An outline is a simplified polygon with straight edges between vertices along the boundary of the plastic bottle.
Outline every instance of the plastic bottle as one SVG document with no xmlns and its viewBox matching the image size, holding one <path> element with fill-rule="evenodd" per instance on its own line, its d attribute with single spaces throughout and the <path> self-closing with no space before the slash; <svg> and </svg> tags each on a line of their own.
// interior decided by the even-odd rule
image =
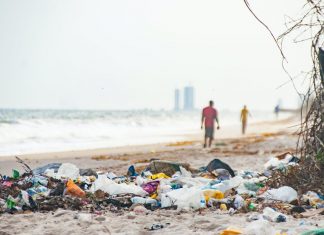
<svg viewBox="0 0 324 235">
<path fill-rule="evenodd" d="M 18 179 L 20 176 L 20 174 L 18 170 L 12 169 L 13 174 L 13 178 L 16 179 Z"/>
<path fill-rule="evenodd" d="M 72 196 L 81 197 L 85 197 L 85 192 L 79 187 L 70 179 L 69 179 L 67 183 L 67 186 L 66 193 L 72 195 Z"/>
<path fill-rule="evenodd" d="M 249 210 L 253 211 L 257 208 L 256 207 L 254 203 L 250 203 L 248 207 L 249 209 Z"/>
<path fill-rule="evenodd" d="M 265 207 L 267 208 L 264 208 L 263 212 L 263 216 L 264 218 L 269 220 L 273 222 L 285 222 L 287 219 L 285 215 L 281 213 L 276 211 L 269 207 Z"/>
</svg>

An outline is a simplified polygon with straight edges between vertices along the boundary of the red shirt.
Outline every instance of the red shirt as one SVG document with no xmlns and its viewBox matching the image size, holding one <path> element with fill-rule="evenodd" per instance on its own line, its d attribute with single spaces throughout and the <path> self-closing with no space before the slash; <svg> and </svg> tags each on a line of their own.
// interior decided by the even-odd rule
<svg viewBox="0 0 324 235">
<path fill-rule="evenodd" d="M 217 115 L 217 110 L 212 107 L 208 106 L 203 109 L 203 114 L 202 114 L 205 119 L 205 127 L 214 127 L 214 121 Z"/>
</svg>

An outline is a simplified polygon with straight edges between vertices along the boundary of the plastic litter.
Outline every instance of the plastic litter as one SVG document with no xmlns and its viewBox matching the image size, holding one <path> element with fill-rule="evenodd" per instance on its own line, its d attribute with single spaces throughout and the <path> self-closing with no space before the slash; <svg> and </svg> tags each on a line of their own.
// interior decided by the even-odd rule
<svg viewBox="0 0 324 235">
<path fill-rule="evenodd" d="M 59 168 L 62 164 L 63 163 L 51 163 L 46 165 L 45 165 L 41 167 L 36 168 L 33 170 L 33 174 L 36 175 L 40 175 L 44 174 L 46 170 L 53 170 L 53 173 L 57 173 L 57 172 Z"/>
<path fill-rule="evenodd" d="M 145 170 L 150 172 L 153 174 L 163 173 L 167 175 L 167 176 L 171 176 L 175 174 L 177 172 L 181 172 L 180 166 L 181 166 L 186 169 L 189 170 L 189 166 L 188 164 L 178 163 L 167 161 L 158 160 L 154 160 L 153 162 L 152 160 Z"/>
<path fill-rule="evenodd" d="M 67 194 L 78 197 L 85 197 L 85 192 L 79 187 L 70 179 L 69 181 L 68 179 L 66 193 Z"/>
<path fill-rule="evenodd" d="M 141 185 L 141 186 L 147 193 L 152 194 L 157 191 L 157 189 L 159 185 L 159 181 L 153 181 L 146 183 Z"/>
<path fill-rule="evenodd" d="M 233 178 L 235 175 L 235 174 L 231 167 L 227 164 L 218 159 L 215 159 L 213 160 L 208 164 L 206 170 L 207 168 L 207 171 L 212 173 L 215 170 L 220 169 L 224 169 L 228 171 Z"/>
<path fill-rule="evenodd" d="M 317 207 L 324 203 L 323 199 L 316 193 L 311 191 L 308 191 L 307 193 L 303 195 L 301 199 L 302 199 L 302 201 L 310 205 L 310 206 Z"/>
<path fill-rule="evenodd" d="M 242 231 L 238 229 L 232 228 L 228 228 L 224 230 L 219 234 L 222 235 L 235 235 L 242 234 Z"/>
<path fill-rule="evenodd" d="M 223 199 L 224 197 L 224 193 L 218 190 L 213 190 L 207 189 L 209 190 L 204 190 L 203 192 L 206 202 L 208 202 L 210 198 L 219 199 Z"/>
<path fill-rule="evenodd" d="M 171 178 L 169 176 L 164 173 L 157 173 L 159 174 L 155 174 L 148 177 L 153 180 L 160 179 L 166 179 Z"/>
<path fill-rule="evenodd" d="M 308 231 L 301 234 L 303 235 L 324 235 L 324 229 L 318 229 L 310 231 Z"/>
<path fill-rule="evenodd" d="M 241 209 L 244 205 L 244 200 L 240 195 L 236 195 L 234 201 L 234 205 L 235 209 Z"/>
<path fill-rule="evenodd" d="M 13 174 L 13 178 L 15 179 L 18 179 L 20 175 L 19 171 L 14 169 L 12 170 Z"/>
<path fill-rule="evenodd" d="M 74 165 L 70 163 L 63 163 L 59 168 L 57 173 L 56 178 L 69 178 L 73 180 L 78 178 L 80 176 L 79 169 Z"/>
<path fill-rule="evenodd" d="M 270 170 L 284 168 L 290 164 L 288 163 L 292 163 L 294 164 L 298 162 L 299 160 L 299 159 L 295 157 L 288 152 L 289 153 L 285 153 L 276 157 L 271 158 L 269 161 L 264 164 L 265 171 L 266 170 Z"/>
<path fill-rule="evenodd" d="M 162 194 L 161 199 L 161 207 L 169 207 L 175 205 L 180 209 L 197 209 L 206 207 L 206 202 L 203 193 L 200 189 L 192 187 L 190 188 L 183 188 L 176 190 L 174 190 L 164 194 Z"/>
<path fill-rule="evenodd" d="M 263 217 L 268 220 L 272 222 L 286 222 L 287 220 L 287 219 L 285 215 L 281 213 L 276 211 L 269 207 L 265 207 L 267 208 L 264 208 L 263 213 Z"/>
<path fill-rule="evenodd" d="M 272 189 L 267 191 L 263 194 L 260 196 L 266 198 L 266 199 L 275 200 L 286 202 L 290 203 L 291 202 L 298 199 L 297 198 L 298 196 L 296 190 L 288 186 L 284 186 L 277 189 Z"/>
<path fill-rule="evenodd" d="M 161 224 L 153 224 L 148 230 L 152 231 L 157 230 L 164 228 L 165 227 Z"/>
<path fill-rule="evenodd" d="M 144 196 L 148 193 L 145 191 L 140 187 L 133 184 L 134 185 L 128 185 L 124 183 L 119 184 L 109 179 L 104 175 L 98 175 L 98 179 L 93 183 L 90 189 L 90 191 L 94 193 L 95 191 L 100 190 L 104 191 L 110 195 L 125 194 L 129 193 L 140 196 Z"/>
</svg>

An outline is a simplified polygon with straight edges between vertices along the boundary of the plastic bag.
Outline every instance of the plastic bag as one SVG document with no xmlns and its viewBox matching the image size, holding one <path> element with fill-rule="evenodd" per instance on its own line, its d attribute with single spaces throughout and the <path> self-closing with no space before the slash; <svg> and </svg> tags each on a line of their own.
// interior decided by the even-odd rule
<svg viewBox="0 0 324 235">
<path fill-rule="evenodd" d="M 266 191 L 265 193 L 261 195 L 261 197 L 265 197 L 266 199 L 277 200 L 290 203 L 291 202 L 297 199 L 298 196 L 296 190 L 288 186 L 284 186 L 277 189 L 274 189 Z"/>
<path fill-rule="evenodd" d="M 220 191 L 224 193 L 229 190 L 235 188 L 236 188 L 243 182 L 243 178 L 239 176 L 236 176 L 228 180 L 226 180 L 220 183 L 216 184 L 210 187 L 213 189 L 219 190 Z"/>
<path fill-rule="evenodd" d="M 52 163 L 45 165 L 41 167 L 36 168 L 33 170 L 33 174 L 35 175 L 39 175 L 43 174 L 47 171 L 51 170 L 51 172 L 56 173 L 57 173 L 57 172 L 59 168 L 62 164 L 60 163 Z"/>
<path fill-rule="evenodd" d="M 151 194 L 157 191 L 157 189 L 159 185 L 159 181 L 153 181 L 146 183 L 141 185 L 141 186 L 143 189 L 144 190 L 148 193 Z"/>
<path fill-rule="evenodd" d="M 59 178 L 69 178 L 73 180 L 78 178 L 80 176 L 79 172 L 79 168 L 74 165 L 70 163 L 63 163 L 58 170 L 56 177 Z"/>
<path fill-rule="evenodd" d="M 131 198 L 132 203 L 135 204 L 150 204 L 155 206 L 159 205 L 158 204 L 157 200 L 150 198 L 136 197 L 132 197 L 134 198 Z"/>
<path fill-rule="evenodd" d="M 240 195 L 236 195 L 234 201 L 234 205 L 235 209 L 241 209 L 244 205 L 244 200 Z"/>
<path fill-rule="evenodd" d="M 190 188 L 183 188 L 166 193 L 161 195 L 161 207 L 169 207 L 173 205 L 177 205 L 178 209 L 197 209 L 206 207 L 206 202 L 203 193 L 199 188 L 192 187 Z"/>
<path fill-rule="evenodd" d="M 224 169 L 228 171 L 233 178 L 235 175 L 235 174 L 232 168 L 227 164 L 218 159 L 215 159 L 211 161 L 207 166 L 207 171 L 209 172 L 213 172 L 215 170 L 220 169 Z"/>
<path fill-rule="evenodd" d="M 94 192 L 100 189 L 101 190 L 108 193 L 110 195 L 114 195 L 127 193 L 131 193 L 136 195 L 143 196 L 147 195 L 147 192 L 140 187 L 135 185 L 128 185 L 124 183 L 120 184 L 118 184 L 113 181 L 109 179 L 104 175 L 98 175 L 98 179 L 93 183 L 91 188 L 90 189 L 91 192 Z"/>
<path fill-rule="evenodd" d="M 280 165 L 285 166 L 287 166 L 289 163 L 293 158 L 294 157 L 290 154 L 286 154 L 285 158 L 280 160 L 276 157 L 271 158 L 269 161 L 264 164 L 264 168 L 267 170 L 275 169 L 276 168 L 280 166 Z"/>
</svg>

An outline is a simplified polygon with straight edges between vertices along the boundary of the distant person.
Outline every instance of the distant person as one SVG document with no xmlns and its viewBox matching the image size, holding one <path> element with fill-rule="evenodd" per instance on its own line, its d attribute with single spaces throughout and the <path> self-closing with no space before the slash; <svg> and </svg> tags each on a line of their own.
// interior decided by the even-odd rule
<svg viewBox="0 0 324 235">
<path fill-rule="evenodd" d="M 251 116 L 249 111 L 248 110 L 246 105 L 244 105 L 243 109 L 241 111 L 240 120 L 241 118 L 242 126 L 242 134 L 244 135 L 246 132 L 247 126 L 248 116 Z"/>
<path fill-rule="evenodd" d="M 279 116 L 280 106 L 279 105 L 276 105 L 274 110 L 277 120 Z"/>
<path fill-rule="evenodd" d="M 201 128 L 202 130 L 204 125 L 205 127 L 204 147 L 205 149 L 207 146 L 207 138 L 208 140 L 208 147 L 211 147 L 212 142 L 214 138 L 214 123 L 216 119 L 217 125 L 217 129 L 220 129 L 218 117 L 218 113 L 216 109 L 212 107 L 214 105 L 213 101 L 209 101 L 209 106 L 205 107 L 202 112 L 201 124 Z"/>
</svg>

